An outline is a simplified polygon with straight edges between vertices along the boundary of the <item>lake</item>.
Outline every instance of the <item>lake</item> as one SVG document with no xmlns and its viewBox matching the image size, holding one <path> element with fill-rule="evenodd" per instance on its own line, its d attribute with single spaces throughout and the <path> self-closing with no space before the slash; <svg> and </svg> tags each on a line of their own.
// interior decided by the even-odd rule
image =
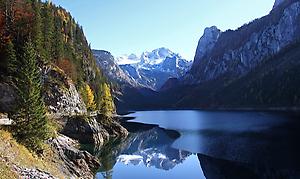
<svg viewBox="0 0 300 179">
<path fill-rule="evenodd" d="M 194 111 L 141 111 L 126 116 L 134 119 L 121 123 L 131 132 L 127 139 L 115 139 L 110 141 L 99 151 L 96 146 L 93 150 L 94 155 L 98 156 L 102 165 L 96 174 L 96 178 L 115 179 L 179 179 L 183 178 L 190 179 L 197 179 L 206 178 L 210 179 L 227 178 L 231 179 L 276 178 L 300 178 L 300 126 L 299 115 L 293 113 L 267 112 L 258 112 Z"/>
</svg>

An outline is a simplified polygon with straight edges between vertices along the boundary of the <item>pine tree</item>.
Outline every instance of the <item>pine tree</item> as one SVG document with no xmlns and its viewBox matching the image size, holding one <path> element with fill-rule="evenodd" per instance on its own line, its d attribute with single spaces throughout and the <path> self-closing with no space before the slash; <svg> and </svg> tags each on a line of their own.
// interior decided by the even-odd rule
<svg viewBox="0 0 300 179">
<path fill-rule="evenodd" d="M 44 58 L 48 61 L 50 61 L 52 57 L 54 51 L 53 47 L 54 41 L 54 17 L 52 12 L 51 3 L 45 3 L 43 6 L 42 14 L 43 20 L 43 27 L 42 31 L 43 33 L 43 48 L 45 49 L 45 53 Z"/>
<path fill-rule="evenodd" d="M 9 76 L 15 76 L 13 75 L 17 74 L 18 69 L 17 62 L 16 52 L 14 48 L 14 44 L 10 41 L 8 41 L 6 45 L 5 52 L 6 59 L 7 61 L 7 68 Z"/>
<path fill-rule="evenodd" d="M 38 0 L 32 0 L 32 6 L 34 13 L 32 32 L 32 39 L 35 49 L 40 56 L 43 57 L 45 56 L 45 50 L 43 47 L 43 36 L 42 29 L 43 27 L 42 22 L 42 18 L 41 13 L 42 3 Z M 41 59 L 43 59 L 42 57 Z"/>
<path fill-rule="evenodd" d="M 58 15 L 55 19 L 55 23 L 54 40 L 54 56 L 55 60 L 59 60 L 64 57 L 64 46 L 63 37 L 63 33 L 61 29 L 63 28 L 62 26 L 62 22 L 60 17 Z"/>
<path fill-rule="evenodd" d="M 41 91 L 41 75 L 37 63 L 37 59 L 35 50 L 31 42 L 27 42 L 24 46 L 22 50 L 22 55 L 18 58 L 19 66 L 18 64 L 19 69 L 18 74 L 16 77 L 17 81 L 16 86 L 18 97 L 18 107 L 15 115 L 13 115 L 13 119 L 15 123 L 13 130 L 13 134 L 16 139 L 27 147 L 31 150 L 37 152 L 42 149 L 42 145 L 44 141 L 48 138 L 49 134 L 48 121 L 45 115 L 46 113 L 46 109 L 42 98 Z"/>
</svg>

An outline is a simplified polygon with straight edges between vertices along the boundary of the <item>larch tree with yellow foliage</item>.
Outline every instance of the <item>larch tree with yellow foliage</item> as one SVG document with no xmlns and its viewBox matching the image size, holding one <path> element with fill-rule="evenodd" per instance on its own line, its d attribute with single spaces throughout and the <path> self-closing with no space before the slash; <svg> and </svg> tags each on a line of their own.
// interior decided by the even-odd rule
<svg viewBox="0 0 300 179">
<path fill-rule="evenodd" d="M 102 96 L 100 100 L 99 106 L 99 110 L 101 114 L 108 116 L 112 115 L 114 112 L 115 108 L 113 100 L 110 89 L 110 87 L 107 83 L 103 83 L 105 84 L 102 84 L 101 89 L 102 87 Z"/>
<path fill-rule="evenodd" d="M 88 84 L 86 84 L 85 86 L 86 96 L 87 94 L 86 98 L 87 96 L 87 102 L 86 106 L 87 104 L 87 109 L 90 111 L 94 111 L 96 108 L 96 104 L 94 99 L 94 95 L 92 90 Z"/>
</svg>

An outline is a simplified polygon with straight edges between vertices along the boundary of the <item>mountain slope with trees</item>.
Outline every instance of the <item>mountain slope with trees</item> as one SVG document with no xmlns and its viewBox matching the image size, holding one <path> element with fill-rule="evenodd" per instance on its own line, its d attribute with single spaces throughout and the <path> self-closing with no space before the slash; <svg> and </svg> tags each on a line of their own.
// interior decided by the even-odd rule
<svg viewBox="0 0 300 179">
<path fill-rule="evenodd" d="M 63 70 L 68 77 L 74 82 L 77 89 L 80 93 L 85 103 L 88 104 L 86 85 L 89 85 L 93 93 L 96 106 L 100 109 L 100 103 L 102 99 L 102 86 L 107 81 L 102 73 L 99 69 L 93 56 L 92 52 L 86 39 L 81 26 L 77 24 L 74 18 L 67 11 L 60 7 L 55 6 L 49 2 L 43 3 L 37 0 L 27 1 L 16 0 L 12 1 L 6 0 L 1 0 L 0 34 L 1 35 L 0 44 L 0 58 L 1 56 L 0 69 L 1 81 L 6 81 L 9 74 L 7 70 L 9 60 L 6 52 L 11 53 L 9 48 L 13 48 L 18 56 L 20 50 L 25 41 L 31 41 L 37 54 L 37 60 L 40 68 L 47 65 L 52 64 Z M 12 43 L 13 47 L 6 44 Z"/>
<path fill-rule="evenodd" d="M 75 178 L 81 177 L 94 178 L 93 171 L 99 167 L 99 161 L 89 153 L 78 149 L 78 139 L 70 138 L 61 134 L 63 130 L 75 131 L 76 135 L 81 134 L 94 139 L 93 141 L 99 141 L 99 147 L 111 137 L 118 137 L 128 135 L 127 131 L 116 121 L 112 117 L 115 112 L 115 106 L 112 99 L 110 83 L 97 65 L 91 49 L 87 41 L 82 28 L 66 10 L 47 1 L 33 0 L 0 0 L 0 113 L 8 113 L 8 117 L 14 121 L 9 127 L 0 126 L 0 134 L 10 132 L 19 145 L 23 145 L 39 160 L 53 158 L 49 163 L 57 163 L 66 177 Z M 23 168 L 30 166 L 8 160 L 5 169 L 9 168 L 20 177 L 22 177 L 22 170 L 33 171 L 29 176 L 34 177 L 35 170 Z M 67 126 L 68 122 L 74 124 L 78 128 L 71 128 L 74 126 Z M 0 172 L 5 164 L 0 163 Z M 50 149 L 51 156 L 45 156 Z M 0 155 L 0 160 L 4 156 Z"/>
</svg>

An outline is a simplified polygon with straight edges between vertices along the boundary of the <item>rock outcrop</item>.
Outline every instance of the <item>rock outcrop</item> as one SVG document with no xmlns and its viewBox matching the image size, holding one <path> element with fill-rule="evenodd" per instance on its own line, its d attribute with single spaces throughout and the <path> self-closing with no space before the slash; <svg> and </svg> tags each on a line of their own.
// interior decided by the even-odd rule
<svg viewBox="0 0 300 179">
<path fill-rule="evenodd" d="M 129 75 L 122 70 L 116 62 L 114 58 L 111 53 L 103 50 L 93 50 L 93 53 L 99 67 L 100 68 L 101 68 L 107 77 L 112 81 L 117 83 L 121 85 L 128 85 L 136 87 L 140 85 L 132 79 Z"/>
<path fill-rule="evenodd" d="M 213 41 L 209 47 L 213 47 L 212 49 L 208 48 L 208 52 L 203 46 L 206 45 L 199 45 L 198 47 L 193 66 L 188 76 L 192 76 L 195 81 L 190 81 L 190 83 L 202 83 L 206 81 L 213 80 L 225 75 L 237 77 L 244 75 L 259 64 L 265 59 L 270 57 L 277 53 L 288 45 L 298 40 L 299 40 L 300 24 L 300 2 L 295 0 L 287 0 L 282 2 L 278 1 L 279 6 L 271 11 L 270 14 L 260 19 L 255 20 L 234 31 L 230 30 L 224 32 L 219 35 L 218 30 L 213 31 L 217 31 L 214 36 L 217 41 Z M 208 36 L 206 32 L 202 39 Z M 211 35 L 215 33 L 207 33 Z"/>
<path fill-rule="evenodd" d="M 45 102 L 49 112 L 53 114 L 60 115 L 64 115 L 83 114 L 87 112 L 85 104 L 81 98 L 72 80 L 67 77 L 64 72 L 57 67 L 53 66 L 46 66 L 43 70 L 44 93 L 43 93 Z"/>
<path fill-rule="evenodd" d="M 198 43 L 197 51 L 196 52 L 195 59 L 200 60 L 205 56 L 205 54 L 210 52 L 214 47 L 217 41 L 221 34 L 222 33 L 220 29 L 219 30 L 216 26 L 212 26 L 212 27 L 205 28 L 203 36 L 200 39 Z M 198 61 L 194 62 L 197 63 L 197 62 Z"/>
<path fill-rule="evenodd" d="M 14 168 L 14 169 L 18 174 L 20 178 L 24 178 L 37 179 L 57 179 L 57 178 L 53 176 L 49 173 L 38 169 L 33 169 L 21 167 L 15 165 Z"/>
<path fill-rule="evenodd" d="M 62 131 L 61 130 L 62 134 L 77 140 L 81 143 L 84 144 L 93 144 L 97 146 L 97 147 L 101 147 L 105 142 L 109 140 L 110 137 L 126 137 L 128 134 L 127 130 L 124 128 L 117 122 L 115 120 L 104 117 L 98 116 L 93 117 L 77 116 L 76 116 L 65 119 L 66 120 Z"/>
<path fill-rule="evenodd" d="M 200 63 L 200 62 L 204 56 L 210 52 L 215 46 L 215 45 L 221 34 L 222 33 L 220 29 L 219 30 L 216 26 L 212 26 L 212 27 L 205 28 L 203 36 L 199 40 L 195 56 L 194 64 Z M 193 81 L 198 81 L 192 77 L 194 76 L 189 73 L 187 73 L 181 80 L 185 83 L 193 83 Z"/>
<path fill-rule="evenodd" d="M 16 103 L 17 96 L 13 88 L 9 84 L 5 83 L 0 83 L 0 112 L 10 112 L 14 110 Z"/>
<path fill-rule="evenodd" d="M 275 2 L 273 6 L 273 9 L 277 7 L 285 1 L 286 0 L 275 0 Z"/>
<path fill-rule="evenodd" d="M 49 113 L 60 116 L 61 115 L 66 115 L 83 114 L 87 112 L 85 104 L 81 98 L 74 84 L 71 79 L 67 77 L 67 76 L 62 70 L 55 66 L 51 65 L 48 65 L 43 67 L 42 71 L 43 93 L 44 100 Z M 13 112 L 16 106 L 17 95 L 14 89 L 11 84 L 7 83 L 0 83 L 0 112 Z"/>
<path fill-rule="evenodd" d="M 89 153 L 88 152 L 79 150 L 78 147 L 79 144 L 71 138 L 61 135 L 57 137 L 49 140 L 48 142 L 51 146 L 53 150 L 59 157 L 63 162 L 67 169 L 74 178 L 89 178 L 93 179 L 94 177 L 94 173 L 100 166 L 100 164 L 97 158 L 93 156 Z"/>
</svg>

